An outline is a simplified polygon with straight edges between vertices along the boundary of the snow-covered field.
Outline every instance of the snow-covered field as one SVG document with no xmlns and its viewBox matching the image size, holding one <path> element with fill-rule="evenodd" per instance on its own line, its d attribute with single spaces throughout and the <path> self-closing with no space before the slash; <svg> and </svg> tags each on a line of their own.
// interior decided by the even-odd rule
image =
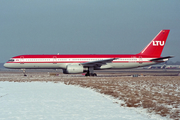
<svg viewBox="0 0 180 120">
<path fill-rule="evenodd" d="M 61 119 L 68 120 L 96 120 L 94 119 L 103 120 L 146 120 L 150 119 L 147 115 L 139 114 L 135 111 L 127 108 L 121 107 L 117 104 L 113 103 L 111 100 L 106 98 L 99 94 L 97 94 L 91 90 L 85 89 L 78 87 L 72 86 L 68 86 L 61 83 L 43 82 L 0 82 L 0 120 L 37 120 L 41 119 L 52 120 L 57 120 Z"/>
<path fill-rule="evenodd" d="M 151 81 L 145 81 L 140 82 L 136 81 L 130 82 L 131 77 L 127 77 L 127 82 L 123 81 L 122 78 L 83 78 L 63 76 L 49 76 L 44 73 L 40 74 L 32 73 L 27 77 L 23 77 L 21 73 L 10 74 L 2 73 L 0 75 L 0 120 L 23 120 L 25 119 L 30 120 L 35 119 L 37 120 L 42 119 L 48 120 L 50 119 L 57 120 L 61 119 L 66 120 L 92 120 L 96 119 L 109 120 L 150 120 L 148 119 L 157 120 L 166 120 L 170 118 L 166 117 L 162 117 L 154 113 L 155 112 L 148 113 L 147 110 L 142 107 L 126 107 L 127 101 L 122 101 L 118 99 L 123 95 L 125 100 L 132 100 L 128 98 L 129 93 L 134 93 L 131 91 L 135 91 L 135 87 L 140 91 L 135 94 L 143 94 L 142 89 L 149 91 L 152 88 L 153 93 L 157 92 L 155 85 L 153 87 L 147 86 L 143 86 Z M 178 85 L 173 82 L 176 85 L 177 95 L 178 97 L 179 89 Z M 126 89 L 125 93 L 121 92 L 116 92 L 121 89 Z M 120 97 L 114 97 L 118 94 L 113 94 L 118 93 Z M 116 91 L 113 93 L 112 90 Z M 175 95 L 171 92 L 170 94 Z M 157 81 L 155 84 L 158 84 Z M 102 92 L 105 91 L 105 93 Z"/>
</svg>

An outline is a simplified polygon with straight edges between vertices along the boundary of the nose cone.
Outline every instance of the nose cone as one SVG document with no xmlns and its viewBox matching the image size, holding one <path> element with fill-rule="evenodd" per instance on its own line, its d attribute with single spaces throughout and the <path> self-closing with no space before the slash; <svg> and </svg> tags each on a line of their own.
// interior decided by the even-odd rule
<svg viewBox="0 0 180 120">
<path fill-rule="evenodd" d="M 10 68 L 10 65 L 7 63 L 5 63 L 4 66 L 6 68 Z"/>
</svg>

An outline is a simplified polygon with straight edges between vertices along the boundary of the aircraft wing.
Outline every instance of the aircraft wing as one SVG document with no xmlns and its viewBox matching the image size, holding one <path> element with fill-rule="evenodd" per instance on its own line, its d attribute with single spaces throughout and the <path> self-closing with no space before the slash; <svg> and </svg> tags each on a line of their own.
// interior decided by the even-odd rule
<svg viewBox="0 0 180 120">
<path fill-rule="evenodd" d="M 175 56 L 166 56 L 168 57 L 164 57 L 152 59 L 149 61 L 156 61 L 166 59 L 174 57 Z"/>
<path fill-rule="evenodd" d="M 104 64 L 112 62 L 114 60 L 115 60 L 119 58 L 109 58 L 111 59 L 106 59 L 102 60 L 94 61 L 82 63 L 80 64 L 83 65 L 85 67 L 99 66 L 104 65 Z"/>
</svg>

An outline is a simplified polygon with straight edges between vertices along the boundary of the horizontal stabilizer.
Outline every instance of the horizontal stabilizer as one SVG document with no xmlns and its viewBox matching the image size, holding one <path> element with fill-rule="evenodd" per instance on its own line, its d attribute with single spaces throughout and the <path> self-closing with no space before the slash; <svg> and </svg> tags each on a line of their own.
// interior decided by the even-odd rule
<svg viewBox="0 0 180 120">
<path fill-rule="evenodd" d="M 166 56 L 168 57 L 164 57 L 152 59 L 149 61 L 156 61 L 166 59 L 175 57 L 173 56 Z"/>
</svg>

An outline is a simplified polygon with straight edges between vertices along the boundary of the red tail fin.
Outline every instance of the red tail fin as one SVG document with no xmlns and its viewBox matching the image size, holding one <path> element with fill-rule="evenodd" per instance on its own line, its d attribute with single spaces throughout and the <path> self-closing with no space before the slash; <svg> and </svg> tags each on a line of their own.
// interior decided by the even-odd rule
<svg viewBox="0 0 180 120">
<path fill-rule="evenodd" d="M 163 49 L 166 42 L 166 40 L 168 36 L 170 30 L 161 30 L 151 42 L 137 55 L 144 55 L 151 56 L 160 57 Z"/>
</svg>

